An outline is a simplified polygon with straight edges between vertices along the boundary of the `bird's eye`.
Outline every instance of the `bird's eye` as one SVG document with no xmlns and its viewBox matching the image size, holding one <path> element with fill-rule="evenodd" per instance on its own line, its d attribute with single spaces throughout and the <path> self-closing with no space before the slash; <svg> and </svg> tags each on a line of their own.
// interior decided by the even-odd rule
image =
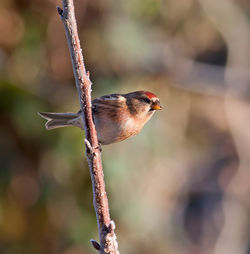
<svg viewBox="0 0 250 254">
<path fill-rule="evenodd" d="M 151 101 L 150 99 L 146 98 L 142 98 L 143 101 L 149 104 Z"/>
</svg>

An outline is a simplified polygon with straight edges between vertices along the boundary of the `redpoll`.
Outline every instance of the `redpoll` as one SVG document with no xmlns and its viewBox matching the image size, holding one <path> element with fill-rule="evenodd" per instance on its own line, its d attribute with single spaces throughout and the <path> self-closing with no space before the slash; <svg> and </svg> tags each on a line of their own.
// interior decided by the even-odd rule
<svg viewBox="0 0 250 254">
<path fill-rule="evenodd" d="M 92 106 L 93 118 L 97 132 L 99 144 L 105 145 L 122 141 L 139 133 L 143 127 L 145 123 L 149 120 L 156 110 L 162 109 L 159 99 L 153 93 L 146 91 L 137 91 L 126 94 L 112 94 L 99 97 L 92 101 Z M 79 113 L 54 113 L 40 112 L 39 115 L 48 120 L 45 125 L 48 130 L 61 127 L 70 126 L 75 126 L 83 129 L 82 111 L 77 112 Z"/>
</svg>

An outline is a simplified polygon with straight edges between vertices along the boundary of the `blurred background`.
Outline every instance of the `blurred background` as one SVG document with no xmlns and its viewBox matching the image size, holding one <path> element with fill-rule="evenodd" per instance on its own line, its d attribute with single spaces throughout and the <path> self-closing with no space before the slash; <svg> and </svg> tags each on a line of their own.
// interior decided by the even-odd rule
<svg viewBox="0 0 250 254">
<path fill-rule="evenodd" d="M 144 254 L 250 254 L 249 212 L 250 208 L 250 46 L 250 2 L 246 0 L 119 0 L 75 0 L 76 15 L 86 66 L 90 71 L 93 84 L 93 97 L 111 93 L 124 93 L 140 89 L 149 90 L 158 95 L 165 110 L 157 112 L 138 136 L 118 144 L 103 147 L 102 153 L 106 184 L 112 217 L 116 224 L 120 253 Z M 0 5 L 0 254 L 76 254 L 95 253 L 89 242 L 90 238 L 98 239 L 95 215 L 92 203 L 92 192 L 89 172 L 84 154 L 83 132 L 76 128 L 63 128 L 47 132 L 44 127 L 45 121 L 37 115 L 38 111 L 62 112 L 67 111 L 78 112 L 79 104 L 63 27 L 56 11 L 56 5 L 62 5 L 60 0 L 1 0 Z"/>
</svg>

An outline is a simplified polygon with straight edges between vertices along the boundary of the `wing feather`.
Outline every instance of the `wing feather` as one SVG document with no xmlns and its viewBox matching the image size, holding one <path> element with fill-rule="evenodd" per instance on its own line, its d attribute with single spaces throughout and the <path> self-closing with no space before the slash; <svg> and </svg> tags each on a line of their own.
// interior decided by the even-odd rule
<svg viewBox="0 0 250 254">
<path fill-rule="evenodd" d="M 122 95 L 118 94 L 110 94 L 112 95 L 108 95 L 102 96 L 93 100 L 92 103 L 94 112 L 98 113 L 100 111 L 99 109 L 101 108 L 112 111 L 117 111 L 120 107 L 124 107 L 126 103 L 126 100 Z"/>
</svg>

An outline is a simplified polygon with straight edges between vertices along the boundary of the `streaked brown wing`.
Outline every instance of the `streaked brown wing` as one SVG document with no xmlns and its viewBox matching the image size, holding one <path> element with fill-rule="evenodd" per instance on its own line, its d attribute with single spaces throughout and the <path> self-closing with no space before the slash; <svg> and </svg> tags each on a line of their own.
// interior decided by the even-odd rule
<svg viewBox="0 0 250 254">
<path fill-rule="evenodd" d="M 126 103 L 126 99 L 122 96 L 119 94 L 112 94 L 110 95 L 102 96 L 92 101 L 92 108 L 94 113 L 99 113 L 101 108 L 106 111 L 106 113 L 116 112 L 118 111 L 120 107 L 124 107 Z"/>
</svg>

